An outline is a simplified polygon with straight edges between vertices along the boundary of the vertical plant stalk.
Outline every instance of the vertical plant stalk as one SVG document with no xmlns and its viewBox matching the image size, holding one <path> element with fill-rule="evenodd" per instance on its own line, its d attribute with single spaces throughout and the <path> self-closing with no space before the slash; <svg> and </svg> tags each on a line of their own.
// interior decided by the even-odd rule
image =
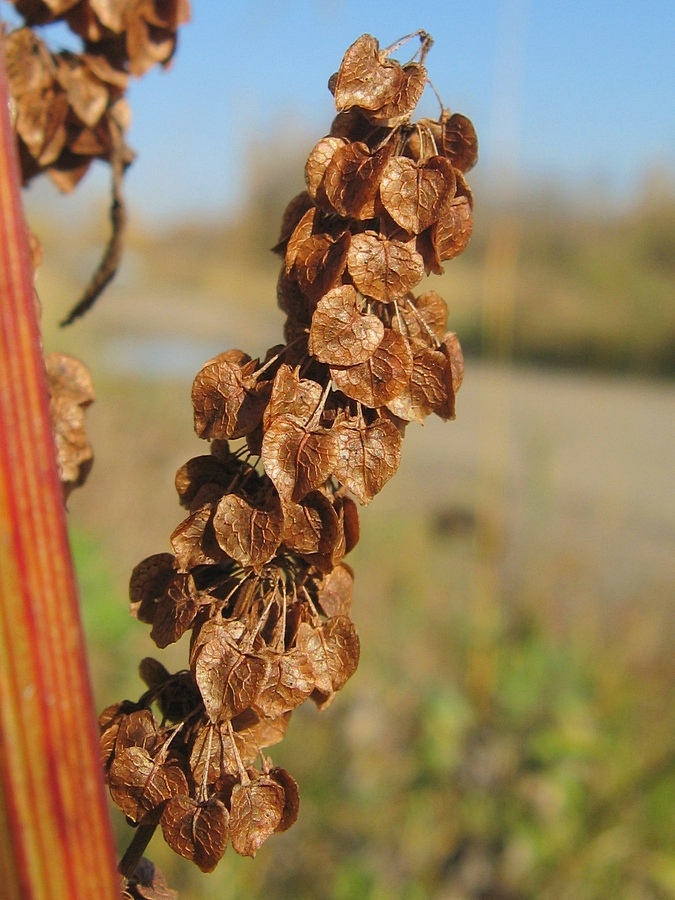
<svg viewBox="0 0 675 900">
<path fill-rule="evenodd" d="M 26 228 L 22 212 L 14 137 L 9 118 L 8 89 L 4 57 L 0 41 L 0 883 L 5 898 L 119 898 L 113 841 L 100 765 L 93 700 L 86 659 L 75 580 L 68 543 L 62 494 L 57 473 Z"/>
</svg>

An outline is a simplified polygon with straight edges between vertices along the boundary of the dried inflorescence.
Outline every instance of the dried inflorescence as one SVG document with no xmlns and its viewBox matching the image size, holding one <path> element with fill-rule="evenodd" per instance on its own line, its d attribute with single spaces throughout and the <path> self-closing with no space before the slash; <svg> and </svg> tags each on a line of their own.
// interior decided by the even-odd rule
<svg viewBox="0 0 675 900">
<path fill-rule="evenodd" d="M 96 158 L 108 162 L 112 169 L 111 237 L 100 264 L 78 305 L 73 309 L 64 324 L 85 313 L 115 274 L 121 251 L 121 241 L 126 219 L 121 187 L 123 174 L 135 155 L 125 141 L 131 117 L 125 95 L 130 75 L 140 76 L 155 64 L 167 65 L 175 52 L 178 28 L 190 18 L 189 0 L 12 0 L 26 25 L 3 35 L 23 184 L 45 172 L 62 192 L 69 192 L 78 184 Z M 82 52 L 51 51 L 33 27 L 63 21 L 82 40 Z"/>
<path fill-rule="evenodd" d="M 152 626 L 151 637 L 162 648 L 190 632 L 189 669 L 172 675 L 156 660 L 143 660 L 140 673 L 149 690 L 136 702 L 124 701 L 101 714 L 103 756 L 113 799 L 134 824 L 159 823 L 169 846 L 207 872 L 214 868 L 230 840 L 236 852 L 252 856 L 272 833 L 292 826 L 298 811 L 298 789 L 290 774 L 275 766 L 263 751 L 282 739 L 293 711 L 308 698 L 324 709 L 357 668 L 360 644 L 350 616 L 353 574 L 343 559 L 359 538 L 356 501 L 367 504 L 397 471 L 405 427 L 434 413 L 446 420 L 455 417 L 455 396 L 462 379 L 462 354 L 455 334 L 446 330 L 447 306 L 436 292 L 412 293 L 426 273 L 437 272 L 466 246 L 471 232 L 472 197 L 463 175 L 476 161 L 476 136 L 469 119 L 443 110 L 438 120 L 409 121 L 427 80 L 424 60 L 432 40 L 422 32 L 419 60 L 401 66 L 367 34 L 351 45 L 330 84 L 339 111 L 331 130 L 310 153 L 306 168 L 307 189 L 288 204 L 276 250 L 283 259 L 277 298 L 286 315 L 285 344 L 271 348 L 263 361 L 233 349 L 210 360 L 195 377 L 192 394 L 196 434 L 210 442 L 210 454 L 190 459 L 176 474 L 176 489 L 187 515 L 170 536 L 173 552 L 153 555 L 136 566 L 129 583 L 133 614 Z"/>
</svg>

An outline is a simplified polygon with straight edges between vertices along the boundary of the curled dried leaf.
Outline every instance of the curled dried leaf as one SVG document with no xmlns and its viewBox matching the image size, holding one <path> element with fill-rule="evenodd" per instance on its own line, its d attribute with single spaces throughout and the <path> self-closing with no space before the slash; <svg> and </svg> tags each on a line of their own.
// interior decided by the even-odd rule
<svg viewBox="0 0 675 900">
<path fill-rule="evenodd" d="M 390 100 L 375 110 L 368 111 L 364 110 L 364 116 L 371 122 L 393 128 L 408 120 L 418 103 L 421 97 L 427 82 L 427 69 L 420 63 L 410 63 L 402 68 L 402 78 L 396 93 Z"/>
<path fill-rule="evenodd" d="M 407 421 L 423 422 L 429 414 L 435 413 L 444 420 L 455 418 L 455 390 L 453 386 L 451 369 L 446 355 L 442 351 L 424 347 L 414 357 L 412 374 L 406 391 L 388 403 L 387 408 L 398 417 Z"/>
<path fill-rule="evenodd" d="M 269 382 L 259 382 L 255 375 L 259 360 L 253 360 L 247 355 L 235 350 L 224 353 L 205 364 L 196 377 L 192 389 L 195 431 L 200 438 L 225 440 L 242 437 L 252 432 L 261 420 L 271 390 Z"/>
<path fill-rule="evenodd" d="M 478 157 L 478 140 L 473 124 L 468 118 L 458 113 L 448 115 L 446 111 L 441 120 L 442 129 L 439 150 L 451 162 L 454 167 L 462 172 L 467 172 L 476 164 Z"/>
<path fill-rule="evenodd" d="M 299 808 L 299 794 L 297 784 L 290 774 L 284 769 L 280 767 L 273 767 L 268 774 L 269 778 L 279 784 L 284 791 L 285 797 L 285 801 L 281 819 L 276 828 L 277 833 L 285 831 L 293 825 L 297 819 Z"/>
</svg>

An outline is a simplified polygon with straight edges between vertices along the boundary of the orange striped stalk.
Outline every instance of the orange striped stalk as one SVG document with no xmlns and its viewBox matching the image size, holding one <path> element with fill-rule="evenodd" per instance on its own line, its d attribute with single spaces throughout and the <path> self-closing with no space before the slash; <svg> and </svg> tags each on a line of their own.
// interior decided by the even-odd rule
<svg viewBox="0 0 675 900">
<path fill-rule="evenodd" d="M 8 113 L 8 89 L 2 44 L 0 39 L 0 894 L 7 899 L 108 900 L 119 896 L 113 841 L 97 746 L 97 732 L 72 562 L 68 543 L 61 490 L 58 482 L 26 229 L 22 213 L 15 145 Z"/>
</svg>

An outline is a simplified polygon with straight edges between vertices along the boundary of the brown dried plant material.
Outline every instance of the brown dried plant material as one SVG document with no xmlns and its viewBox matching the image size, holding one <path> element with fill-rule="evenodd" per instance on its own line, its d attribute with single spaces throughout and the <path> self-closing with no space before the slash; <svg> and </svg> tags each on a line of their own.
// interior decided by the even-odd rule
<svg viewBox="0 0 675 900">
<path fill-rule="evenodd" d="M 366 504 L 381 490 L 384 485 L 397 471 L 400 460 L 402 437 L 395 425 L 387 419 L 379 419 L 368 426 L 361 416 L 355 419 L 345 420 L 335 425 L 333 430 L 337 438 L 338 454 L 335 474 L 339 481 L 353 493 L 361 503 Z"/>
<path fill-rule="evenodd" d="M 269 746 L 259 728 L 254 727 L 260 722 L 254 721 L 251 727 L 236 731 L 229 721 L 217 723 L 207 721 L 197 732 L 190 753 L 189 764 L 195 783 L 212 785 L 221 782 L 229 776 L 238 777 L 240 763 L 246 767 L 252 766 L 262 747 Z M 268 743 L 276 743 L 273 738 Z"/>
<path fill-rule="evenodd" d="M 419 60 L 400 65 L 367 34 L 351 45 L 331 85 L 340 111 L 330 131 L 310 152 L 305 171 L 307 188 L 286 207 L 275 252 L 284 257 L 276 297 L 285 315 L 285 344 L 269 349 L 262 363 L 239 350 L 228 351 L 207 362 L 195 380 L 192 394 L 197 435 L 211 441 L 211 454 L 190 459 L 176 474 L 177 497 L 189 514 L 170 535 L 173 554 L 156 554 L 136 566 L 129 586 L 133 613 L 152 625 L 151 637 L 162 647 L 190 632 L 190 668 L 172 675 L 158 661 L 145 658 L 139 670 L 148 688 L 138 701 L 111 706 L 101 717 L 101 746 L 113 797 L 121 809 L 145 827 L 161 822 L 166 841 L 178 853 L 209 872 L 222 856 L 229 840 L 237 853 L 253 857 L 268 836 L 291 826 L 298 816 L 297 783 L 262 753 L 283 738 L 293 712 L 309 699 L 325 709 L 358 667 L 360 644 L 352 619 L 353 572 L 342 560 L 360 539 L 357 503 L 368 504 L 398 470 L 405 427 L 432 414 L 452 419 L 464 364 L 456 334 L 446 331 L 448 308 L 437 292 L 412 293 L 424 276 L 463 250 L 471 233 L 472 195 L 461 173 L 475 163 L 475 133 L 469 121 L 455 113 L 412 125 L 407 122 L 427 81 L 424 59 L 432 40 L 420 32 Z M 87 115 L 104 96 L 84 78 L 67 75 L 60 86 Z M 38 66 L 31 78 L 49 80 Z"/>
<path fill-rule="evenodd" d="M 437 292 L 430 290 L 416 298 L 412 295 L 408 295 L 396 304 L 396 315 L 392 317 L 392 328 L 406 336 L 414 352 L 426 347 L 439 345 L 446 332 L 448 310 L 447 305 Z"/>
<path fill-rule="evenodd" d="M 427 82 L 427 70 L 423 65 L 416 63 L 411 63 L 403 67 L 401 83 L 394 97 L 376 110 L 364 111 L 364 116 L 371 122 L 391 128 L 406 122 L 410 117 L 421 97 Z"/>
<path fill-rule="evenodd" d="M 315 685 L 313 668 L 306 654 L 302 650 L 295 649 L 282 653 L 271 653 L 266 654 L 267 670 L 253 707 L 267 718 L 274 719 L 297 708 L 311 695 Z"/>
<path fill-rule="evenodd" d="M 406 338 L 386 327 L 383 339 L 371 357 L 363 363 L 349 367 L 331 366 L 331 375 L 337 387 L 349 397 L 362 403 L 369 408 L 379 408 L 404 391 L 412 373 L 413 361 L 409 345 Z"/>
<path fill-rule="evenodd" d="M 177 29 L 191 18 L 189 0 L 145 0 L 139 3 L 126 0 L 29 0 L 15 0 L 15 6 L 29 24 L 45 24 L 62 19 L 90 46 L 94 46 L 117 64 L 126 67 L 135 75 L 141 75 L 156 63 L 168 65 L 175 51 Z"/>
<path fill-rule="evenodd" d="M 309 422 L 322 404 L 323 388 L 318 382 L 308 378 L 302 378 L 298 369 L 283 363 L 279 368 L 275 377 L 269 402 L 264 414 L 263 421 L 265 430 L 269 429 L 270 425 L 275 418 L 286 415 L 294 417 L 300 422 Z"/>
<path fill-rule="evenodd" d="M 311 422 L 304 424 L 293 416 L 283 415 L 275 418 L 264 433 L 261 458 L 267 474 L 277 488 L 283 503 L 296 502 L 323 485 L 334 470 L 336 450 L 334 436 L 330 430 L 316 427 Z"/>
<path fill-rule="evenodd" d="M 213 526 L 217 542 L 225 552 L 243 566 L 258 569 L 273 557 L 280 543 L 283 529 L 283 519 L 281 505 L 277 496 L 272 495 L 263 507 L 253 505 L 244 498 L 233 493 L 223 496 L 216 508 L 213 519 Z"/>
<path fill-rule="evenodd" d="M 404 157 L 395 157 L 387 164 L 380 185 L 380 197 L 384 207 L 397 224 L 413 234 L 418 234 L 438 220 L 443 204 L 454 196 L 456 189 L 456 177 L 451 163 L 443 157 L 436 156 L 423 163 L 416 163 Z"/>
<path fill-rule="evenodd" d="M 84 426 L 84 411 L 95 399 L 91 375 L 85 366 L 74 357 L 52 352 L 45 358 L 50 399 L 50 409 L 56 445 L 56 454 L 59 474 L 65 497 L 75 488 L 83 484 L 93 464 L 93 450 L 87 438 Z"/>
<path fill-rule="evenodd" d="M 282 788 L 284 792 L 284 807 L 281 819 L 276 828 L 276 832 L 281 832 L 285 831 L 293 825 L 297 820 L 299 809 L 299 793 L 297 784 L 290 774 L 284 769 L 280 767 L 274 767 L 267 773 L 269 778 L 279 784 Z"/>
<path fill-rule="evenodd" d="M 464 359 L 460 344 L 456 333 L 452 332 L 448 332 L 445 336 L 441 344 L 441 350 L 447 358 L 450 366 L 451 377 L 453 389 L 456 394 L 462 384 L 464 371 Z"/>
<path fill-rule="evenodd" d="M 309 155 L 305 167 L 305 180 L 309 196 L 321 206 L 326 202 L 325 191 L 323 185 L 326 170 L 337 150 L 344 146 L 350 146 L 343 138 L 328 136 L 319 141 Z M 286 214 L 282 223 L 282 236 L 288 229 Z M 292 230 L 287 233 L 289 237 Z M 293 209 L 289 213 L 293 215 Z"/>
<path fill-rule="evenodd" d="M 312 321 L 309 337 L 309 352 L 323 363 L 334 365 L 349 366 L 364 362 L 371 357 L 381 342 L 384 335 L 384 325 L 376 315 L 362 313 L 357 307 L 357 293 L 351 285 L 343 285 L 330 291 L 318 302 Z"/>
<path fill-rule="evenodd" d="M 435 413 L 443 420 L 453 419 L 455 415 L 455 390 L 453 385 L 451 368 L 447 357 L 443 352 L 426 347 L 421 349 L 414 357 L 412 374 L 406 391 L 388 403 L 387 408 L 398 417 L 407 421 L 423 422 L 429 414 Z"/>
<path fill-rule="evenodd" d="M 454 258 L 466 249 L 470 240 L 473 225 L 471 201 L 465 196 L 459 196 L 452 199 L 444 208 L 438 220 L 432 227 L 433 232 L 432 240 L 439 263 Z"/>
<path fill-rule="evenodd" d="M 410 291 L 424 276 L 424 260 L 411 244 L 390 240 L 375 232 L 367 231 L 352 238 L 347 259 L 347 266 L 355 286 L 363 295 L 385 303 L 389 303 Z"/>
<path fill-rule="evenodd" d="M 265 675 L 265 661 L 257 655 L 242 651 L 237 645 L 232 635 L 232 630 L 227 623 L 210 620 L 203 625 L 191 653 L 191 667 L 202 696 L 207 713 L 212 722 L 220 722 L 230 720 L 253 704 Z"/>
<path fill-rule="evenodd" d="M 354 578 L 351 568 L 343 563 L 336 566 L 331 572 L 324 576 L 318 587 L 318 601 L 322 611 L 329 618 L 342 615 L 348 617 L 352 603 L 352 593 Z"/>
<path fill-rule="evenodd" d="M 253 431 L 260 421 L 268 399 L 270 387 L 269 383 L 259 383 L 255 374 L 260 362 L 239 351 L 226 351 L 206 364 L 196 376 L 192 390 L 192 399 L 194 410 L 195 429 L 200 438 L 225 440 L 241 437 Z"/>
<path fill-rule="evenodd" d="M 286 805 L 284 787 L 269 776 L 261 776 L 255 780 L 235 785 L 232 792 L 230 816 L 230 829 L 233 848 L 241 855 L 254 857 L 266 839 L 277 830 L 282 822 Z"/>
<path fill-rule="evenodd" d="M 313 627 L 307 623 L 300 623 L 296 639 L 296 646 L 305 652 L 313 668 L 316 687 L 312 697 L 317 706 L 324 708 L 330 703 L 335 693 L 340 690 L 355 671 L 358 665 L 360 646 L 355 627 L 348 617 L 340 616 L 330 619 L 320 627 Z"/>
<path fill-rule="evenodd" d="M 346 231 L 336 238 L 328 234 L 313 234 L 301 243 L 298 249 L 293 270 L 302 291 L 311 301 L 316 302 L 339 282 L 346 266 L 347 255 L 351 237 Z"/>
<path fill-rule="evenodd" d="M 335 103 L 338 110 L 347 110 L 355 106 L 363 110 L 378 110 L 395 99 L 400 92 L 404 78 L 402 68 L 398 62 L 381 57 L 378 41 L 370 35 L 364 34 L 355 41 L 345 53 L 334 86 Z"/>
<path fill-rule="evenodd" d="M 441 118 L 441 136 L 439 150 L 452 164 L 455 168 L 464 173 L 470 170 L 476 164 L 478 157 L 478 141 L 474 126 L 468 118 L 458 113 L 450 114 L 445 110 Z"/>
<path fill-rule="evenodd" d="M 285 256 L 286 246 L 290 237 L 305 213 L 314 208 L 313 205 L 313 198 L 308 191 L 303 191 L 292 199 L 288 204 L 283 214 L 282 219 L 279 236 L 277 243 L 271 250 L 281 256 Z"/>
<path fill-rule="evenodd" d="M 133 822 L 157 821 L 159 817 L 158 809 L 173 796 L 188 794 L 188 786 L 186 778 L 177 761 L 166 757 L 161 752 L 155 759 L 142 747 L 130 746 L 117 753 L 110 767 L 108 778 L 111 795 L 116 804 Z"/>
<path fill-rule="evenodd" d="M 192 861 L 204 872 L 212 872 L 224 854 L 229 840 L 229 813 L 223 802 L 215 797 L 199 802 L 188 796 L 177 795 L 171 798 L 164 809 L 160 822 L 165 841 L 175 852 L 184 858 Z"/>
<path fill-rule="evenodd" d="M 287 549 L 311 562 L 322 571 L 326 569 L 331 570 L 333 566 L 333 555 L 340 538 L 339 520 L 332 502 L 320 491 L 312 491 L 298 503 L 290 502 L 284 505 L 284 524 L 283 542 Z"/>
<path fill-rule="evenodd" d="M 351 217 L 361 220 L 375 216 L 375 202 L 380 177 L 395 148 L 391 144 L 387 144 L 375 151 L 371 151 L 367 144 L 355 141 L 346 143 L 343 139 L 331 137 L 323 140 L 340 141 L 327 163 L 320 186 L 324 198 L 330 209 L 345 217 Z"/>
</svg>

